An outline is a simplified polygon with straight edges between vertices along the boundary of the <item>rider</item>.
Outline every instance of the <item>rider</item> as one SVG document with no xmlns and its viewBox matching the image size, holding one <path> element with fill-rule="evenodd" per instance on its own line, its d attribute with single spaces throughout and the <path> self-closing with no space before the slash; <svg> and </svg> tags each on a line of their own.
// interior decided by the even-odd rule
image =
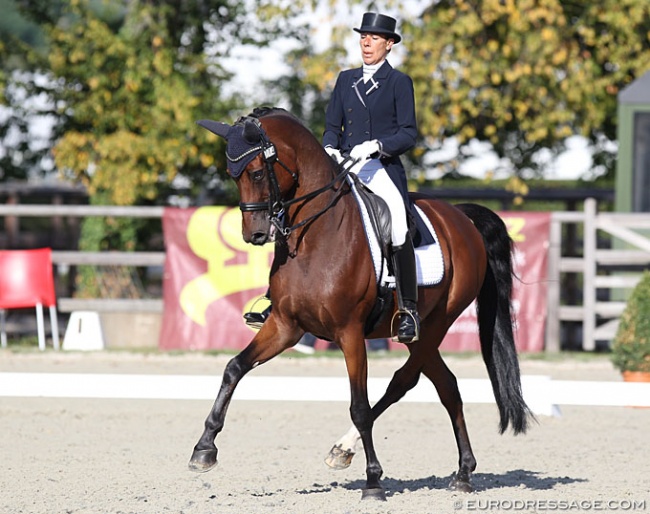
<svg viewBox="0 0 650 514">
<path fill-rule="evenodd" d="M 354 159 L 372 159 L 361 165 L 357 176 L 374 192 L 386 201 L 391 212 L 392 230 L 392 256 L 398 294 L 399 320 L 396 339 L 406 344 L 419 338 L 419 319 L 417 311 L 417 281 L 414 248 L 408 229 L 406 209 L 410 206 L 405 172 L 399 156 L 415 146 L 417 131 L 413 85 L 409 76 L 392 68 L 386 59 L 393 46 L 401 41 L 400 35 L 395 32 L 396 20 L 386 15 L 369 12 L 363 15 L 361 27 L 353 29 L 360 34 L 360 44 L 363 67 L 340 72 L 327 110 L 323 143 L 328 154 L 339 161 L 344 153 Z"/>
<path fill-rule="evenodd" d="M 417 311 L 417 281 L 414 248 L 408 229 L 406 209 L 409 204 L 406 174 L 399 156 L 415 146 L 417 132 L 413 85 L 410 77 L 392 68 L 386 59 L 393 46 L 401 41 L 401 36 L 395 32 L 396 20 L 386 15 L 369 12 L 363 15 L 361 27 L 353 29 L 360 34 L 360 45 L 363 67 L 343 71 L 339 75 L 327 109 L 323 144 L 327 153 L 339 162 L 343 160 L 343 154 L 360 161 L 353 169 L 367 186 L 386 201 L 391 212 L 392 224 L 392 259 L 398 296 L 399 320 L 396 339 L 406 344 L 419 339 L 419 317 Z M 260 313 L 246 313 L 247 322 L 263 323 L 271 310 Z"/>
</svg>

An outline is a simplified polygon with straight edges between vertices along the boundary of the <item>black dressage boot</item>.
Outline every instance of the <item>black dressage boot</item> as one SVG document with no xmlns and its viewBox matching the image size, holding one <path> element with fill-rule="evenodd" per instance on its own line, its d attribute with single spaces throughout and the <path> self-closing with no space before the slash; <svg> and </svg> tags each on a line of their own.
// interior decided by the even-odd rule
<svg viewBox="0 0 650 514">
<path fill-rule="evenodd" d="M 407 235 L 405 243 L 398 247 L 392 247 L 392 258 L 395 275 L 398 304 L 398 309 L 394 316 L 391 325 L 392 337 L 393 341 L 408 344 L 419 340 L 420 324 L 419 315 L 417 311 L 417 304 L 418 294 L 416 262 L 414 248 L 410 235 Z M 398 326 L 396 331 L 393 330 L 395 317 L 398 317 Z"/>
<path fill-rule="evenodd" d="M 272 304 L 267 307 L 267 308 L 260 312 L 256 312 L 252 311 L 244 313 L 243 317 L 247 325 L 255 329 L 260 329 L 270 314 L 272 309 Z M 268 291 L 264 296 L 259 298 L 255 303 L 263 298 L 270 300 Z"/>
</svg>

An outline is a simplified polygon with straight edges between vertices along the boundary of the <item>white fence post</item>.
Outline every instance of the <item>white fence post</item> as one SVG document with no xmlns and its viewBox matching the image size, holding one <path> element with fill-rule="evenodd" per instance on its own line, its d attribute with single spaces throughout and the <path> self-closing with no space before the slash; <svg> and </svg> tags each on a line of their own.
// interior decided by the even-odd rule
<svg viewBox="0 0 650 514">
<path fill-rule="evenodd" d="M 560 306 L 561 298 L 560 277 L 560 269 L 562 234 L 562 221 L 552 217 L 551 221 L 549 238 L 548 259 L 548 269 L 547 274 L 548 278 L 547 291 L 547 312 L 546 327 L 545 348 L 546 352 L 551 352 L 556 353 L 560 351 Z"/>
<path fill-rule="evenodd" d="M 584 263 L 583 284 L 583 350 L 591 351 L 595 349 L 595 339 L 594 335 L 596 326 L 596 315 L 595 311 L 596 303 L 596 292 L 595 283 L 596 273 L 597 225 L 596 221 L 597 211 L 597 204 L 596 200 L 592 198 L 587 198 L 584 203 L 585 221 L 584 221 L 583 254 Z"/>
</svg>

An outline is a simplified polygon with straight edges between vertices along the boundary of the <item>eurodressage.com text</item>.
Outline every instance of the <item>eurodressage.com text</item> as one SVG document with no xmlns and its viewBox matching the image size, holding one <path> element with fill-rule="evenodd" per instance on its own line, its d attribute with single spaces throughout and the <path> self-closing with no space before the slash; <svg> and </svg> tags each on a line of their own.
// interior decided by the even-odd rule
<svg viewBox="0 0 650 514">
<path fill-rule="evenodd" d="M 454 501 L 454 510 L 480 511 L 609 511 L 646 511 L 646 500 L 554 500 L 550 499 L 542 500 L 495 500 L 468 499 Z"/>
</svg>

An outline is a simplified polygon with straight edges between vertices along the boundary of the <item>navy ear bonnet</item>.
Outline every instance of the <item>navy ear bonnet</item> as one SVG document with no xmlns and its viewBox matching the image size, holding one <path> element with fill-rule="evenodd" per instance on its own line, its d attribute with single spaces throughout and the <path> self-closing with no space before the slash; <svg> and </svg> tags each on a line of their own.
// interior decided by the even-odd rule
<svg viewBox="0 0 650 514">
<path fill-rule="evenodd" d="M 196 123 L 217 135 L 227 140 L 226 156 L 228 163 L 228 173 L 234 178 L 238 178 L 251 161 L 264 150 L 264 143 L 265 135 L 263 130 L 256 119 L 248 118 L 240 118 L 235 124 L 231 126 L 225 123 L 208 120 L 201 120 Z"/>
</svg>

